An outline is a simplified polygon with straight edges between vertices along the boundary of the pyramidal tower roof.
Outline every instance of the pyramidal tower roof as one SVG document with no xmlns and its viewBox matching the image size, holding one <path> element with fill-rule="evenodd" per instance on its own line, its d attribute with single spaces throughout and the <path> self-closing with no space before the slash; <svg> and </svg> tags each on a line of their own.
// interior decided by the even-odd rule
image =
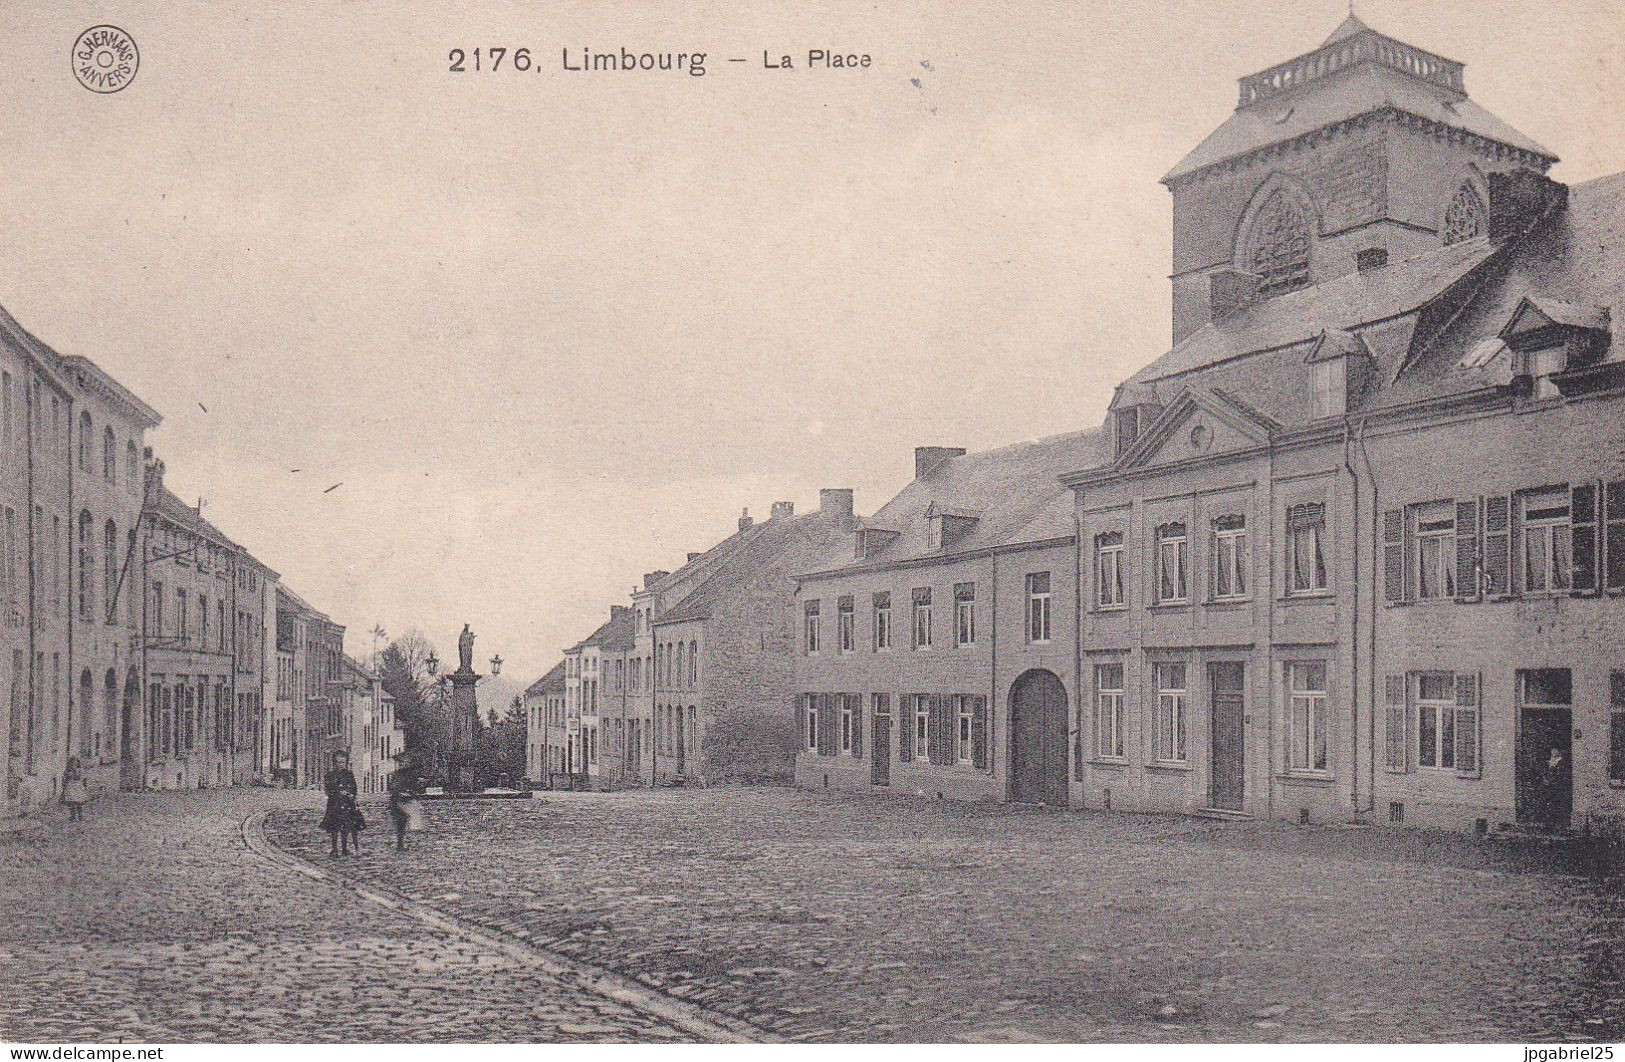
<svg viewBox="0 0 1625 1062">
<path fill-rule="evenodd" d="M 1526 154 L 1542 170 L 1557 160 L 1555 155 L 1468 99 L 1463 77 L 1464 64 L 1408 44 L 1373 29 L 1351 12 L 1321 45 L 1314 50 L 1239 79 L 1239 97 L 1235 113 L 1163 178 L 1165 184 L 1206 168 L 1366 114 L 1389 109 L 1489 140 Z"/>
</svg>

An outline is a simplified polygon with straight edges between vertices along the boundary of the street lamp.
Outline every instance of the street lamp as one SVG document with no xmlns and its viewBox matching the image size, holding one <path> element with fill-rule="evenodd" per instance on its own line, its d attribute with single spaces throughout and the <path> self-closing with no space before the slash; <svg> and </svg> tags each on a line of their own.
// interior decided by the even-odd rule
<svg viewBox="0 0 1625 1062">
<path fill-rule="evenodd" d="M 437 674 L 439 664 L 439 660 L 432 650 L 425 661 L 428 673 L 432 676 Z"/>
<path fill-rule="evenodd" d="M 500 674 L 503 661 L 500 655 L 494 655 L 490 661 L 490 673 L 494 676 Z"/>
</svg>

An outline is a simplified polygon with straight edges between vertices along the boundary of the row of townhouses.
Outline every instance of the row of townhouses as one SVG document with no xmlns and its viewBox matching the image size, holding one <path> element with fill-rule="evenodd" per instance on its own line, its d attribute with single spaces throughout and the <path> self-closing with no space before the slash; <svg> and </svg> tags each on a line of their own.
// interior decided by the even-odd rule
<svg viewBox="0 0 1625 1062">
<path fill-rule="evenodd" d="M 1242 80 L 1236 112 L 1162 180 L 1173 196 L 1172 347 L 1119 386 L 1102 427 L 983 453 L 921 448 L 912 483 L 801 575 L 796 600 L 797 781 L 809 786 L 1313 821 L 1405 822 L 1481 831 L 1510 823 L 1579 828 L 1625 815 L 1625 349 L 1613 342 L 1611 312 L 1625 292 L 1625 174 L 1567 187 L 1546 176 L 1556 157 L 1470 100 L 1460 64 L 1382 35 L 1351 16 L 1320 48 Z"/>
<path fill-rule="evenodd" d="M 775 502 L 765 522 L 741 515 L 734 533 L 707 551 L 691 553 L 676 571 L 652 571 L 596 631 L 564 651 L 563 660 L 526 691 L 527 755 L 532 782 L 563 776 L 591 786 L 632 786 L 714 779 L 748 779 L 788 772 L 793 745 L 795 643 L 792 619 L 797 574 L 849 536 L 857 525 L 851 489 L 821 490 L 819 510 L 797 515 L 791 502 Z"/>
<path fill-rule="evenodd" d="M 1611 309 L 1625 292 L 1625 174 L 1568 187 L 1546 176 L 1557 157 L 1470 100 L 1460 64 L 1376 32 L 1351 15 L 1318 49 L 1241 80 L 1236 112 L 1162 179 L 1173 197 L 1172 346 L 1119 386 L 1101 426 L 975 454 L 941 445 L 916 449 L 913 481 L 867 520 L 855 516 L 851 491 L 824 491 L 819 512 L 798 517 L 787 503 L 672 572 L 657 571 L 527 693 L 531 773 L 612 785 L 738 775 L 789 726 L 799 785 L 1314 822 L 1374 821 L 1484 830 L 1510 823 L 1575 828 L 1625 815 L 1625 352 L 1613 343 Z"/>
<path fill-rule="evenodd" d="M 70 758 L 78 761 L 92 790 L 217 787 L 257 781 L 318 785 L 334 750 L 348 748 L 362 784 L 381 789 L 402 742 L 387 699 L 371 672 L 342 655 L 343 630 L 284 586 L 277 574 L 164 486 L 164 462 L 153 457 L 144 437 L 161 422 L 157 413 L 87 358 L 55 352 L 0 309 L 0 703 L 5 779 L 2 814 L 15 816 L 55 800 Z"/>
</svg>

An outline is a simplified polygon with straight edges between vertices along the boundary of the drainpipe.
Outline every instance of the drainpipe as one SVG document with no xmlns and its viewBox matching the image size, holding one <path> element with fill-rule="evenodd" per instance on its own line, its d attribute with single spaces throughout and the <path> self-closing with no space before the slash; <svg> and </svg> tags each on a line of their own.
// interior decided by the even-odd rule
<svg viewBox="0 0 1625 1062">
<path fill-rule="evenodd" d="M 1359 675 L 1360 552 L 1358 541 L 1360 522 L 1360 489 L 1359 478 L 1351 464 L 1351 418 L 1345 414 L 1343 436 L 1343 468 L 1348 474 L 1351 486 L 1352 506 L 1349 524 L 1353 529 L 1350 557 L 1352 572 L 1351 626 L 1350 655 L 1351 665 L 1349 689 L 1352 712 L 1350 731 L 1351 809 L 1357 813 L 1360 809 L 1358 767 L 1358 728 L 1359 716 L 1356 691 L 1359 683 Z M 1367 714 L 1374 715 L 1374 706 Z"/>
<path fill-rule="evenodd" d="M 42 679 L 36 662 L 38 658 L 39 604 L 38 576 L 36 559 L 39 555 L 37 537 L 40 532 L 35 526 L 35 508 L 37 470 L 36 449 L 37 387 L 37 370 L 25 377 L 25 423 L 27 458 L 26 522 L 28 547 L 28 642 L 29 700 L 27 709 L 30 725 L 21 730 L 28 745 L 22 750 L 21 759 L 25 774 L 32 774 L 33 760 L 41 711 L 40 687 Z"/>
<path fill-rule="evenodd" d="M 1089 737 L 1084 731 L 1084 706 L 1085 690 L 1083 679 L 1083 639 L 1082 630 L 1084 607 L 1081 570 L 1083 545 L 1080 514 L 1074 497 L 1073 518 L 1073 545 L 1071 556 L 1074 568 L 1074 634 L 1073 649 L 1074 695 L 1076 706 L 1072 713 L 1079 731 L 1068 751 L 1072 770 L 1077 776 L 1075 780 L 1080 786 L 1080 807 L 1087 807 L 1087 801 L 1081 790 L 1083 780 L 1079 752 Z"/>
<path fill-rule="evenodd" d="M 1272 819 L 1276 782 L 1274 772 L 1276 746 L 1274 742 L 1274 697 L 1277 689 L 1273 668 L 1275 660 L 1275 627 L 1276 611 L 1281 594 L 1277 579 L 1277 564 L 1285 568 L 1285 556 L 1279 554 L 1274 534 L 1278 512 L 1276 502 L 1277 467 L 1277 450 L 1272 437 L 1269 450 L 1268 545 L 1269 569 L 1271 579 L 1267 625 L 1268 641 L 1265 708 L 1267 741 L 1265 763 L 1266 817 Z"/>
<path fill-rule="evenodd" d="M 1370 790 L 1366 810 L 1373 813 L 1376 805 L 1375 792 L 1376 761 L 1375 746 L 1376 729 L 1375 710 L 1377 699 L 1377 639 L 1376 632 L 1379 596 L 1376 591 L 1377 552 L 1380 548 L 1379 527 L 1380 504 L 1377 480 L 1372 469 L 1365 438 L 1366 420 L 1361 418 L 1356 439 L 1371 495 L 1369 524 L 1373 554 L 1373 587 L 1369 606 L 1371 614 L 1367 632 L 1368 648 L 1368 701 L 1370 708 L 1368 715 L 1368 746 Z"/>
<path fill-rule="evenodd" d="M 987 736 L 988 766 L 992 777 L 997 778 L 996 738 L 997 730 L 995 720 L 999 713 L 998 704 L 999 678 L 997 668 L 998 642 L 998 579 L 997 572 L 998 552 L 990 553 L 992 591 L 990 600 L 991 626 L 990 665 L 990 691 L 989 710 L 987 714 Z M 913 734 L 911 722 L 910 741 Z M 1008 799 L 1008 784 L 1005 788 Z"/>
</svg>

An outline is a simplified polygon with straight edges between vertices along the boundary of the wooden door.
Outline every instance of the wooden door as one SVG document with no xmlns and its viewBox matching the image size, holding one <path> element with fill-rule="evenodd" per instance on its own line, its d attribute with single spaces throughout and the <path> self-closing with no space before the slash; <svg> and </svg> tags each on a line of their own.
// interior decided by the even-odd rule
<svg viewBox="0 0 1625 1062">
<path fill-rule="evenodd" d="M 1520 714 L 1515 797 L 1517 821 L 1551 829 L 1567 829 L 1572 815 L 1572 710 L 1568 708 L 1536 707 L 1524 706 Z"/>
<path fill-rule="evenodd" d="M 1245 785 L 1245 749 L 1244 728 L 1245 706 L 1244 687 L 1245 669 L 1242 663 L 1214 663 L 1209 666 L 1211 697 L 1211 767 L 1210 806 L 1217 809 L 1240 811 L 1244 808 Z"/>
<path fill-rule="evenodd" d="M 1067 700 L 1064 687 L 1054 673 L 1036 669 L 1019 677 L 1011 688 L 1010 779 L 1010 799 L 1021 802 L 1042 803 L 1063 806 L 1068 803 L 1068 739 Z"/>
</svg>

